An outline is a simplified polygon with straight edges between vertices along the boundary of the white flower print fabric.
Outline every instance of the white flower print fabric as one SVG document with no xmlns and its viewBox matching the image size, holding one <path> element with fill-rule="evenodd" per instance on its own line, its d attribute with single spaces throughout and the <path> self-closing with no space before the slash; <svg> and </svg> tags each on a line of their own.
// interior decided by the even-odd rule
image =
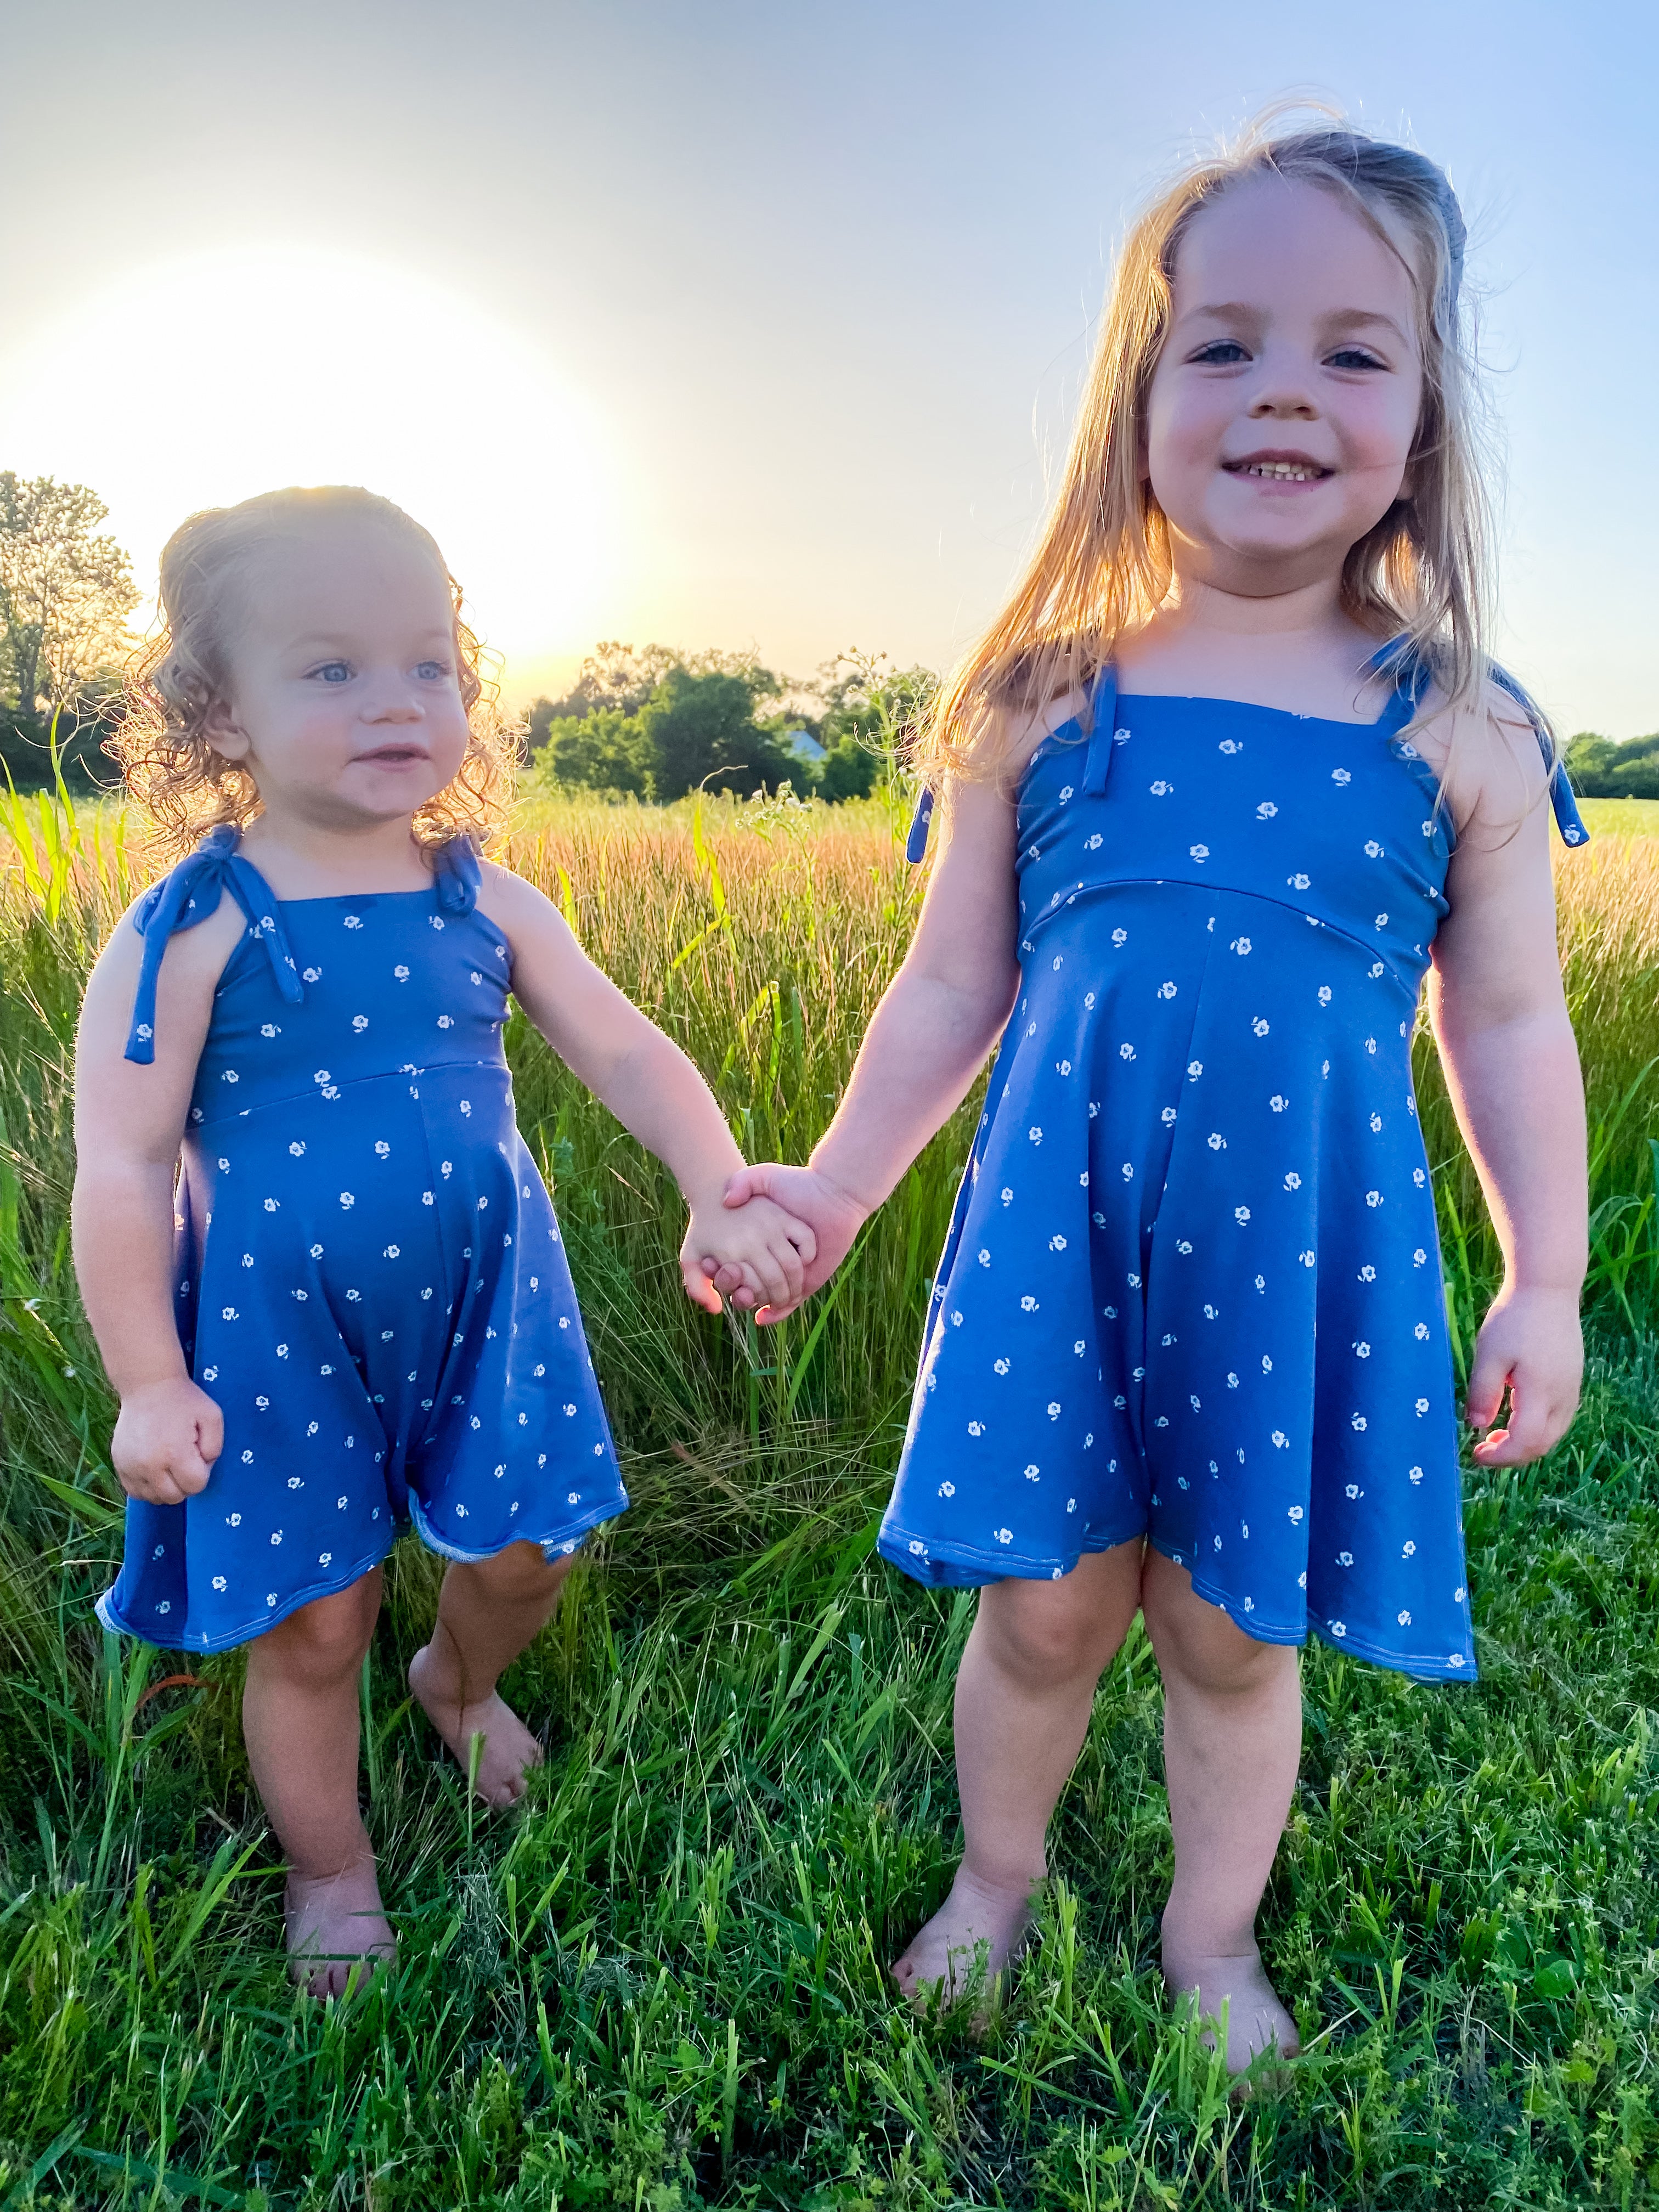
<svg viewBox="0 0 1659 2212">
<path fill-rule="evenodd" d="M 1429 766 L 1401 736 L 1423 678 L 1407 672 L 1376 724 L 1343 725 L 1226 701 L 1117 695 L 1109 671 L 1097 690 L 1091 737 L 1072 722 L 1037 749 L 1018 795 L 1021 990 L 1004 1037 L 936 1278 L 908 1436 L 879 1548 L 915 1579 L 951 1586 L 1064 1576 L 1081 1557 L 1144 1534 L 1254 1638 L 1299 1644 L 1309 1629 L 1369 1660 L 1422 1677 L 1474 1678 L 1452 1379 L 1432 1195 L 1413 1091 L 1409 1040 L 1453 843 Z M 1586 836 L 1565 783 L 1555 785 L 1557 817 L 1570 843 Z"/>
<path fill-rule="evenodd" d="M 407 1520 L 445 1557 L 478 1560 L 526 1538 L 555 1557 L 627 1504 L 550 1196 L 519 1133 L 501 1040 L 512 975 L 507 943 L 477 908 L 479 864 L 465 839 L 442 849 L 431 890 L 279 902 L 222 830 L 151 893 L 134 917 L 147 943 L 128 1056 L 152 1059 L 155 977 L 168 934 L 205 919 L 228 890 L 250 925 L 222 974 L 190 1110 L 178 1203 L 177 1320 L 194 1377 L 224 1411 L 225 1447 L 204 1491 L 178 1507 L 128 1501 L 123 1568 L 97 1609 L 106 1626 L 169 1648 L 213 1651 L 245 1643 L 310 1600 L 348 1586 L 382 1559 Z"/>
</svg>

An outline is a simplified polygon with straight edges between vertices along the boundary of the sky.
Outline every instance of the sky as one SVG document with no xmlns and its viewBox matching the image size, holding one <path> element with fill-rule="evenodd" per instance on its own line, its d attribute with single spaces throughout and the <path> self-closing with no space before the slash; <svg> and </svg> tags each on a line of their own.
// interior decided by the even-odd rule
<svg viewBox="0 0 1659 2212">
<path fill-rule="evenodd" d="M 164 537 L 186 513 L 286 482 L 362 481 L 397 499 L 437 534 L 516 699 L 561 688 L 598 640 L 745 649 L 798 678 L 848 647 L 945 666 L 994 613 L 1032 536 L 1059 461 L 1125 218 L 1170 167 L 1285 91 L 1314 92 L 1444 163 L 1465 204 L 1495 400 L 1504 428 L 1503 653 L 1566 730 L 1626 736 L 1659 726 L 1653 365 L 1659 357 L 1654 151 L 1659 18 L 1632 0 L 1395 0 L 1388 7 L 1170 0 L 1155 8 L 1061 0 L 0 0 L 0 466 L 92 484 L 147 584 Z"/>
</svg>

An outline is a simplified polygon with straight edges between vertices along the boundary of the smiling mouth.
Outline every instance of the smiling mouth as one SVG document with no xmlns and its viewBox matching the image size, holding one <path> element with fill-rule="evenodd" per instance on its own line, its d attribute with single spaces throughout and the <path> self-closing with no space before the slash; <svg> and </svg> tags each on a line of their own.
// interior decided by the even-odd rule
<svg viewBox="0 0 1659 2212">
<path fill-rule="evenodd" d="M 1258 456 L 1237 461 L 1223 461 L 1222 467 L 1228 473 L 1274 482 L 1315 482 L 1322 480 L 1335 473 L 1333 470 L 1306 459 L 1285 459 Z"/>
</svg>

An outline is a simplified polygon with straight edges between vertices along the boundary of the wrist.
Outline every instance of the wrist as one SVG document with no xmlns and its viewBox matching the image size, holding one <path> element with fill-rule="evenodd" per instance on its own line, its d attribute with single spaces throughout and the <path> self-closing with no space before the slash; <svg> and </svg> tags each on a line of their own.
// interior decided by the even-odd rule
<svg viewBox="0 0 1659 2212">
<path fill-rule="evenodd" d="M 192 1381 L 181 1356 L 173 1361 L 115 1370 L 106 1367 L 109 1381 L 122 1405 L 150 1391 Z"/>
<path fill-rule="evenodd" d="M 1507 1271 L 1497 1297 L 1509 1303 L 1520 1297 L 1559 1298 L 1577 1305 L 1581 1298 L 1585 1270 L 1581 1267 L 1575 1273 L 1557 1269 L 1545 1274 Z"/>
<path fill-rule="evenodd" d="M 805 1165 L 829 1190 L 833 1198 L 862 1219 L 868 1217 L 884 1202 L 891 1188 L 875 1189 L 860 1187 L 858 1179 L 838 1164 L 828 1140 L 811 1152 Z"/>
<path fill-rule="evenodd" d="M 680 1185 L 682 1198 L 691 1218 L 718 1214 L 724 1211 L 724 1196 L 726 1186 L 731 1176 L 744 1164 L 740 1157 L 734 1157 L 730 1165 L 721 1167 L 713 1177 L 705 1171 L 696 1177 L 690 1177 Z"/>
</svg>

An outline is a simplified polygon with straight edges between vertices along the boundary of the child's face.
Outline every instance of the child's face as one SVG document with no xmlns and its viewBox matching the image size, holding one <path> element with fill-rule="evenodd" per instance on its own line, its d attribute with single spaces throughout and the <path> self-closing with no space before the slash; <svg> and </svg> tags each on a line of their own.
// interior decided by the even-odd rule
<svg viewBox="0 0 1659 2212">
<path fill-rule="evenodd" d="M 1288 590 L 1340 570 L 1343 557 L 1400 496 L 1422 403 L 1422 380 L 1411 280 L 1399 257 L 1331 194 L 1314 186 L 1266 178 L 1237 188 L 1194 219 L 1182 240 L 1174 270 L 1172 322 L 1149 391 L 1143 464 L 1170 529 L 1176 568 L 1249 592 Z"/>
<path fill-rule="evenodd" d="M 229 697 L 210 720 L 208 734 L 216 749 L 250 768 L 268 811 L 281 809 L 319 826 L 352 829 L 410 814 L 449 784 L 465 754 L 470 734 L 459 687 L 452 603 L 447 581 L 421 547 L 374 526 L 335 526 L 270 546 L 247 580 L 248 617 L 231 650 Z"/>
</svg>

